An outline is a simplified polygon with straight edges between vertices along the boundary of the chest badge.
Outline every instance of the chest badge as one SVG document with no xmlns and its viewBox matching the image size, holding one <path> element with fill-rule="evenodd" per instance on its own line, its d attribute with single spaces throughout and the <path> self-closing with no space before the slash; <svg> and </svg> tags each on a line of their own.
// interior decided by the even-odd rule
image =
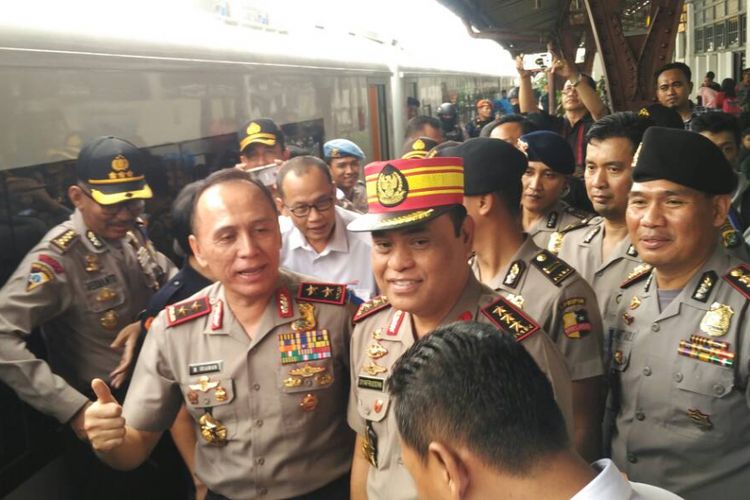
<svg viewBox="0 0 750 500">
<path fill-rule="evenodd" d="M 225 425 L 219 420 L 213 417 L 210 413 L 206 412 L 200 417 L 199 422 L 201 435 L 206 442 L 215 446 L 223 446 L 227 444 L 227 430 Z"/>
<path fill-rule="evenodd" d="M 373 359 L 377 359 L 381 358 L 387 354 L 388 350 L 381 344 L 377 340 L 373 339 L 373 340 L 368 347 L 367 352 L 369 357 Z"/>
<path fill-rule="evenodd" d="M 631 299 L 629 306 L 629 309 L 633 310 L 638 308 L 641 304 L 641 300 L 637 296 L 633 296 Z"/>
<path fill-rule="evenodd" d="M 116 311 L 110 309 L 103 314 L 100 318 L 100 322 L 101 326 L 108 330 L 112 330 L 116 328 L 118 323 L 118 315 Z"/>
<path fill-rule="evenodd" d="M 299 303 L 298 306 L 302 318 L 294 321 L 292 324 L 292 329 L 296 332 L 306 331 L 315 329 L 316 324 L 315 313 L 315 309 L 313 305 L 308 303 Z"/>
<path fill-rule="evenodd" d="M 700 326 L 701 331 L 712 337 L 719 337 L 724 335 L 728 332 L 732 315 L 733 317 L 734 312 L 730 306 L 714 302 L 706 313 L 701 321 Z"/>
<path fill-rule="evenodd" d="M 98 259 L 97 255 L 90 254 L 85 257 L 85 270 L 90 273 L 94 272 L 98 272 L 101 268 Z"/>
</svg>

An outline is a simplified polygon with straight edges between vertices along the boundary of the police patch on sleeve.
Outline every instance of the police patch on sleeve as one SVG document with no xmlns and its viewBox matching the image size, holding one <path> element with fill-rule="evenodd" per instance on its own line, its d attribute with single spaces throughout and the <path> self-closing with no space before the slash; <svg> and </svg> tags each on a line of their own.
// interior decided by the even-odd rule
<svg viewBox="0 0 750 500">
<path fill-rule="evenodd" d="M 31 266 L 30 272 L 27 278 L 27 285 L 26 290 L 30 291 L 44 284 L 55 280 L 55 275 L 53 269 L 49 266 L 41 262 L 34 262 Z"/>
</svg>

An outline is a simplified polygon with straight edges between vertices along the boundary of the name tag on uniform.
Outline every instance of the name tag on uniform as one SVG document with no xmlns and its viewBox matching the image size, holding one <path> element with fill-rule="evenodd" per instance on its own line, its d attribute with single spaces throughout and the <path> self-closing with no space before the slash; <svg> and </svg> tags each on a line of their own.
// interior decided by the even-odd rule
<svg viewBox="0 0 750 500">
<path fill-rule="evenodd" d="M 358 377 L 358 382 L 357 384 L 358 388 L 368 389 L 380 391 L 385 391 L 385 380 L 384 378 L 361 376 Z"/>
<path fill-rule="evenodd" d="M 218 372 L 222 371 L 223 365 L 223 360 L 215 361 L 201 363 L 189 364 L 189 375 L 199 375 Z"/>
<path fill-rule="evenodd" d="M 116 283 L 117 279 L 115 275 L 110 274 L 105 277 L 86 282 L 85 286 L 87 291 L 91 291 Z"/>
</svg>

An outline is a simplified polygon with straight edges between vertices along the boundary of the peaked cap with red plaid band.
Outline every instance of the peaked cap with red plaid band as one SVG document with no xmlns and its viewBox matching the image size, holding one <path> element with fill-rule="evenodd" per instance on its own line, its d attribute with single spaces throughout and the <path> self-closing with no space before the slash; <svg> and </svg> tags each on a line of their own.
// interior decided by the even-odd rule
<svg viewBox="0 0 750 500">
<path fill-rule="evenodd" d="M 365 177 L 368 202 L 368 212 L 349 223 L 348 229 L 352 231 L 376 231 L 396 229 L 426 222 L 446 212 L 451 208 L 463 203 L 464 182 L 463 159 L 455 157 L 441 157 L 437 158 L 394 160 L 371 163 L 365 167 Z"/>
</svg>

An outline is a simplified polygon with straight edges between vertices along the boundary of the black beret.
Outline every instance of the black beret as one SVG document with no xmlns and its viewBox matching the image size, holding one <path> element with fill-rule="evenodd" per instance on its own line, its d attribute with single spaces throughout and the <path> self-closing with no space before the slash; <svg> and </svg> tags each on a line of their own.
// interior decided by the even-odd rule
<svg viewBox="0 0 750 500">
<path fill-rule="evenodd" d="M 651 119 L 656 126 L 666 127 L 680 129 L 684 129 L 684 124 L 680 115 L 674 108 L 668 108 L 658 103 L 657 103 L 641 108 L 638 114 L 642 117 Z"/>
<path fill-rule="evenodd" d="M 563 137 L 556 133 L 544 130 L 541 130 L 521 136 L 520 141 L 521 146 L 525 151 L 529 162 L 536 161 L 543 163 L 552 170 L 565 175 L 569 175 L 573 173 L 575 169 L 575 159 L 571 147 Z"/>
<path fill-rule="evenodd" d="M 707 138 L 694 132 L 671 128 L 652 126 L 645 131 L 641 145 L 635 155 L 635 164 L 632 175 L 634 182 L 644 182 L 654 180 L 666 180 L 710 194 L 731 194 L 736 187 L 737 178 L 731 166 L 717 146 Z"/>
<path fill-rule="evenodd" d="M 512 192 L 521 190 L 521 178 L 528 165 L 526 158 L 520 151 L 505 141 L 489 138 L 474 138 L 466 141 L 457 146 L 441 151 L 440 156 L 462 157 L 464 165 L 464 194 L 468 196 L 475 196 L 500 191 L 508 191 Z"/>
</svg>

